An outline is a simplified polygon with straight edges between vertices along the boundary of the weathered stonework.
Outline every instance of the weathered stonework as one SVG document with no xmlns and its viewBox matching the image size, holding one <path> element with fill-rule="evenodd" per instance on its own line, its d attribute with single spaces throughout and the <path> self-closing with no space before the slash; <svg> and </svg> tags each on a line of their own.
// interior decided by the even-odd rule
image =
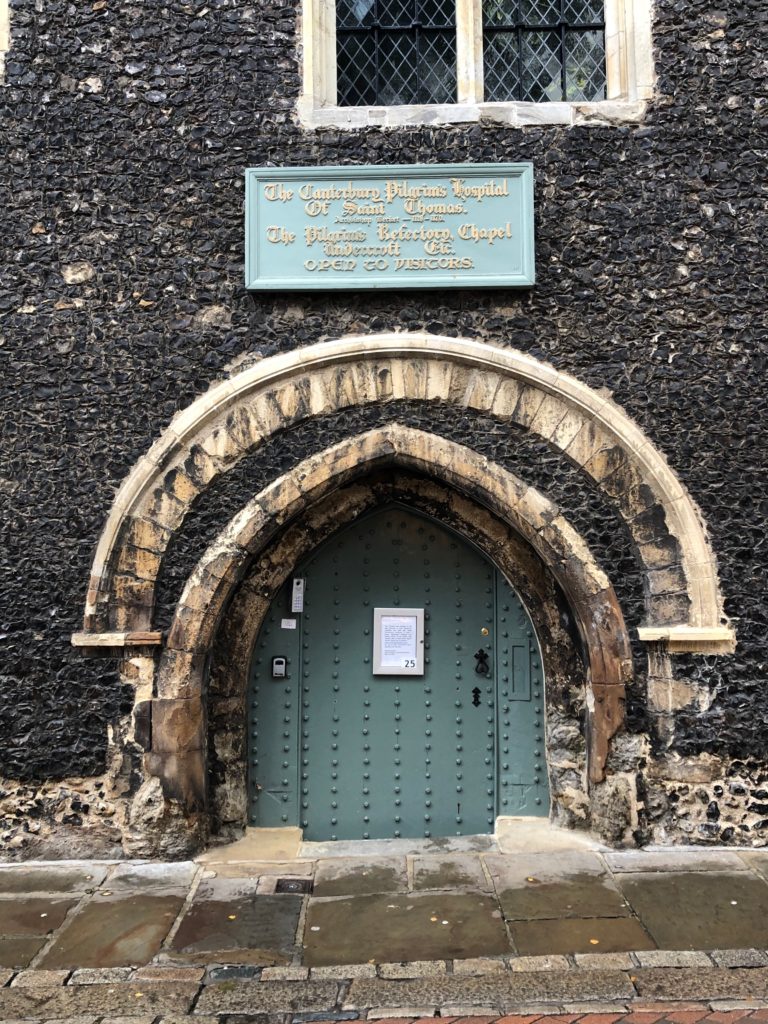
<svg viewBox="0 0 768 1024">
<path fill-rule="evenodd" d="M 306 459 L 349 437 L 396 422 L 459 443 L 522 480 L 561 510 L 538 534 L 571 529 L 613 588 L 633 646 L 624 724 L 609 746 L 606 782 L 564 784 L 559 805 L 583 821 L 600 804 L 603 834 L 618 842 L 764 844 L 768 835 L 764 597 L 766 470 L 764 209 L 757 203 L 766 112 L 762 96 L 764 7 L 756 2 L 656 2 L 652 30 L 657 83 L 635 121 L 619 125 L 609 110 L 575 112 L 591 124 L 511 126 L 486 109 L 478 122 L 306 130 L 298 122 L 300 21 L 295 0 L 258 4 L 221 0 L 191 14 L 188 5 L 72 5 L 14 0 L 1 106 L 7 153 L 0 169 L 8 258 L 0 302 L 2 389 L 0 688 L 0 848 L 17 857 L 96 853 L 181 855 L 203 839 L 210 824 L 206 814 L 181 812 L 218 787 L 209 772 L 232 756 L 230 735 L 202 729 L 196 689 L 177 680 L 202 678 L 205 655 L 166 644 L 180 597 L 207 547 L 251 498 Z M 538 280 L 526 291 L 263 295 L 242 290 L 241 173 L 245 166 L 532 160 L 536 175 Z M 212 409 L 203 434 L 166 461 L 168 431 L 185 430 L 184 409 L 263 363 L 333 339 L 418 334 L 423 352 L 337 363 L 332 374 L 309 366 L 262 399 Z M 446 337 L 471 340 L 492 361 L 531 357 L 549 380 L 571 378 L 618 411 L 648 444 L 615 445 L 612 422 L 591 428 L 559 392 L 483 364 L 422 358 L 425 351 L 442 352 Z M 559 725 L 549 759 L 583 779 L 584 717 Z M 110 506 L 120 524 L 107 591 L 102 565 L 89 572 Z M 140 488 L 149 463 L 158 469 L 136 507 L 114 496 L 129 476 Z M 738 648 L 730 654 L 721 634 L 680 632 L 674 627 L 722 629 L 721 612 L 738 629 Z M 662 479 L 665 501 L 646 482 L 646 454 L 675 471 Z M 180 638 L 205 597 L 192 580 Z M 69 646 L 81 626 L 84 600 L 89 618 L 84 647 Z M 164 716 L 154 751 L 152 704 L 158 700 Z M 228 785 L 230 810 L 220 820 L 234 823 L 235 789 Z M 698 535 L 698 555 L 682 550 Z"/>
</svg>

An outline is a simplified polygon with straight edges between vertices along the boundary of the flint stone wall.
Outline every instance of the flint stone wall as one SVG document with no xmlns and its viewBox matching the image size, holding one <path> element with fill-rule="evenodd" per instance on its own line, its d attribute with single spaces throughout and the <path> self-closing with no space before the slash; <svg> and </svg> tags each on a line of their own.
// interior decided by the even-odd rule
<svg viewBox="0 0 768 1024">
<path fill-rule="evenodd" d="M 647 691 L 658 685 L 637 657 L 626 734 L 615 746 L 613 770 L 632 775 L 639 814 L 636 839 L 757 844 L 768 834 L 768 695 L 765 666 L 768 481 L 765 376 L 766 213 L 759 196 L 765 172 L 760 153 L 768 126 L 761 45 L 768 15 L 760 0 L 657 2 L 654 33 L 659 91 L 644 124 L 635 127 L 510 129 L 490 125 L 302 132 L 292 113 L 299 90 L 295 3 L 213 0 L 202 9 L 184 3 L 107 5 L 13 0 L 11 50 L 0 100 L 7 155 L 0 168 L 7 250 L 0 301 L 0 388 L 5 416 L 2 434 L 0 582 L 0 775 L 0 844 L 25 857 L 49 850 L 119 850 L 128 806 L 142 779 L 140 751 L 119 741 L 134 697 L 107 662 L 86 660 L 69 647 L 69 633 L 79 628 L 90 558 L 115 488 L 176 412 L 243 361 L 342 334 L 413 328 L 508 343 L 611 393 L 667 456 L 705 515 L 719 563 L 727 612 L 737 627 L 740 647 L 732 657 L 674 657 L 679 693 L 673 731 L 660 734 L 648 712 Z M 242 171 L 245 166 L 533 160 L 536 176 L 538 285 L 530 290 L 260 296 L 243 291 Z M 586 483 L 544 449 L 477 416 L 392 408 L 367 410 L 282 434 L 221 486 L 221 507 L 235 509 L 247 493 L 343 432 L 396 417 L 476 447 L 544 489 L 579 527 L 618 592 L 629 628 L 637 627 L 641 607 L 636 562 L 612 511 Z M 177 598 L 184 576 L 211 536 L 219 510 L 213 497 L 193 514 L 164 566 L 161 620 Z M 157 795 L 143 814 L 168 814 Z"/>
</svg>

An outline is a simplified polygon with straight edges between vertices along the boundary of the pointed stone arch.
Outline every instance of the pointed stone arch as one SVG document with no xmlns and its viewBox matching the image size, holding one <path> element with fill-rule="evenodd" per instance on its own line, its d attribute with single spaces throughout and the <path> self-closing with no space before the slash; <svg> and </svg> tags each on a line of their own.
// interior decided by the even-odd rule
<svg viewBox="0 0 768 1024">
<path fill-rule="evenodd" d="M 598 566 L 584 541 L 546 497 L 508 471 L 468 448 L 420 430 L 394 424 L 345 440 L 307 459 L 260 491 L 229 523 L 208 548 L 186 582 L 160 659 L 156 688 L 161 698 L 153 712 L 153 746 L 166 753 L 174 742 L 161 723 L 174 721 L 165 711 L 184 701 L 191 721 L 203 716 L 202 697 L 205 666 L 224 611 L 250 564 L 287 525 L 332 493 L 385 464 L 407 468 L 448 485 L 456 496 L 454 500 L 468 505 L 465 519 L 478 518 L 477 508 L 488 510 L 529 544 L 560 584 L 575 617 L 587 656 L 589 669 L 588 722 L 590 780 L 597 782 L 603 778 L 610 739 L 622 725 L 625 685 L 632 673 L 629 639 L 616 595 L 605 573 Z M 484 549 L 489 558 L 503 564 L 504 534 L 494 534 L 492 525 L 484 526 Z M 283 561 L 276 569 L 275 587 L 279 587 L 292 568 Z"/>
<path fill-rule="evenodd" d="M 269 436 L 303 420 L 344 408 L 404 399 L 449 403 L 483 412 L 536 434 L 578 466 L 617 506 L 632 535 L 644 573 L 646 613 L 641 639 L 667 643 L 671 650 L 728 651 L 735 640 L 723 612 L 715 561 L 699 511 L 664 457 L 619 406 L 572 377 L 516 350 L 468 340 L 421 334 L 394 334 L 344 338 L 267 358 L 216 385 L 177 416 L 121 486 L 102 532 L 93 563 L 82 632 L 72 639 L 80 647 L 110 647 L 161 642 L 152 625 L 155 585 L 163 553 L 199 493 Z"/>
</svg>

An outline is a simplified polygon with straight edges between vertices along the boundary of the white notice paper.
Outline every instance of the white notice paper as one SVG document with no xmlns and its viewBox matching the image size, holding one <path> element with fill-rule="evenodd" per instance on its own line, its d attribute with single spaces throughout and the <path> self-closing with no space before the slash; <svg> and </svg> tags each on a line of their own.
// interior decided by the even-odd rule
<svg viewBox="0 0 768 1024">
<path fill-rule="evenodd" d="M 381 667 L 396 667 L 415 668 L 417 658 L 417 631 L 418 621 L 416 616 L 400 615 L 383 615 L 381 619 L 380 629 L 381 641 Z"/>
<path fill-rule="evenodd" d="M 297 620 L 293 618 L 283 618 L 281 621 L 281 628 L 286 629 L 295 630 L 297 627 Z"/>
</svg>

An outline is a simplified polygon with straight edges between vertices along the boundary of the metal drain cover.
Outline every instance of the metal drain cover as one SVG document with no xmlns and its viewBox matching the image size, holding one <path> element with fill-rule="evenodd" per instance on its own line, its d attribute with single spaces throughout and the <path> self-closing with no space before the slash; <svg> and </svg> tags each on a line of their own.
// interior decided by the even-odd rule
<svg viewBox="0 0 768 1024">
<path fill-rule="evenodd" d="M 275 892 L 279 894 L 294 893 L 307 894 L 313 892 L 313 880 L 309 878 L 281 878 L 276 881 Z"/>
</svg>

